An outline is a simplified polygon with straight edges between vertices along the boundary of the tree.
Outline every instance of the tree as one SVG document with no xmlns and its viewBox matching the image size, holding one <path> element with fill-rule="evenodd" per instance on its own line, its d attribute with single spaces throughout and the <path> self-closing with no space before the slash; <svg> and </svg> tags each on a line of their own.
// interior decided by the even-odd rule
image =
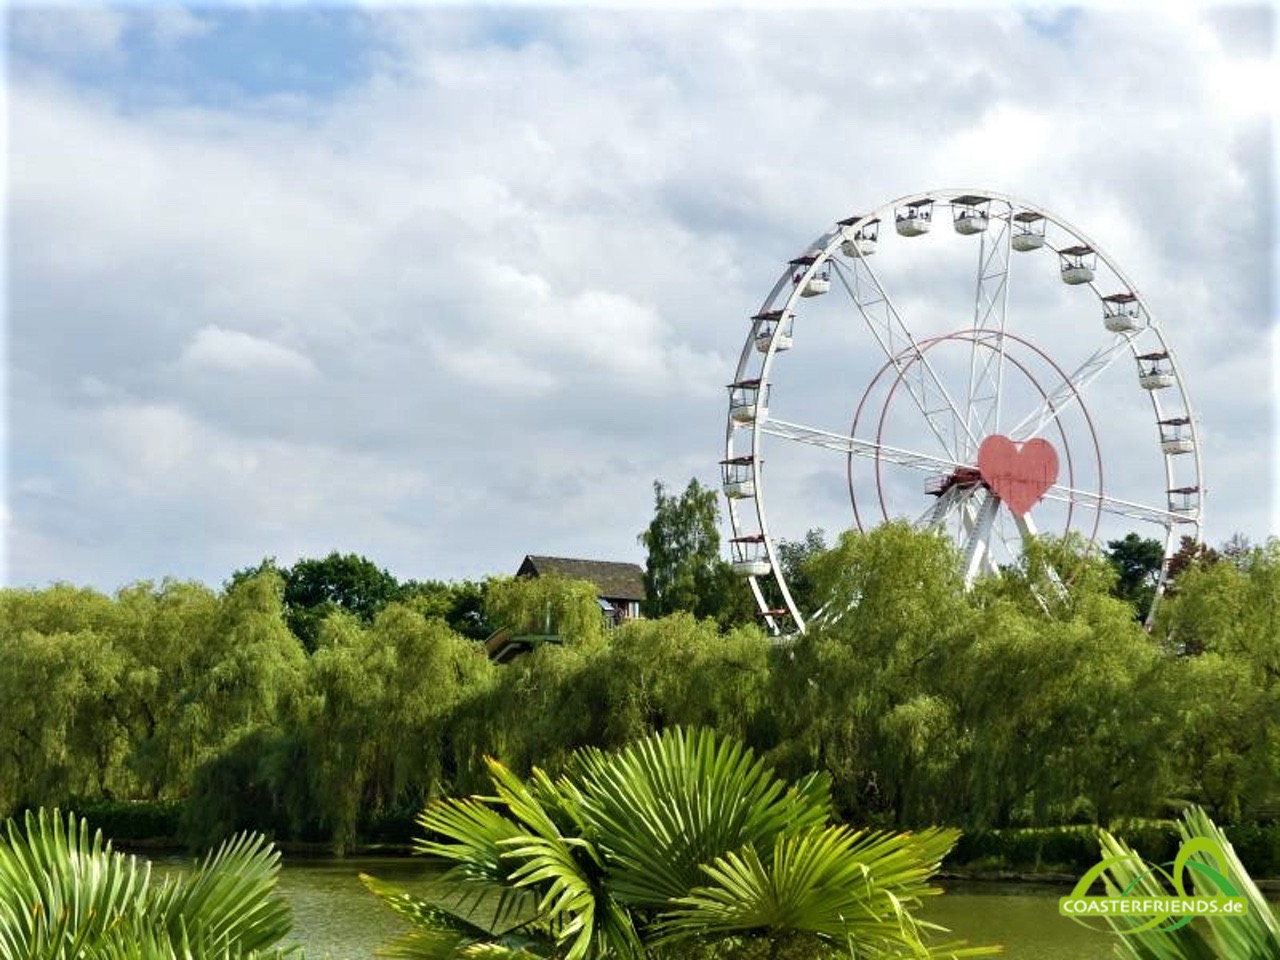
<svg viewBox="0 0 1280 960">
<path fill-rule="evenodd" d="M 159 586 L 145 580 L 117 591 L 113 640 L 127 656 L 113 710 L 127 729 L 130 746 L 128 766 L 139 782 L 143 795 L 152 800 L 186 794 L 196 753 L 180 722 L 192 707 L 192 689 L 209 665 L 208 651 L 222 648 L 216 638 L 225 598 L 202 584 L 165 579 Z M 278 588 L 278 574 L 269 574 L 269 583 Z"/>
<path fill-rule="evenodd" d="M 1171 556 L 1167 570 L 1168 586 L 1166 592 L 1171 595 L 1176 592 L 1178 583 L 1182 573 L 1191 568 L 1211 566 L 1221 558 L 1218 552 L 1188 535 L 1181 538 L 1178 550 Z"/>
<path fill-rule="evenodd" d="M 605 696 L 597 708 L 603 713 L 608 745 L 619 746 L 671 726 L 706 726 L 748 743 L 754 726 L 772 711 L 768 687 L 770 642 L 758 625 L 746 625 L 724 632 L 712 620 L 698 620 L 685 612 L 658 619 L 636 619 L 623 624 L 613 635 L 603 666 Z"/>
<path fill-rule="evenodd" d="M 486 640 L 496 627 L 489 622 L 485 612 L 486 597 L 491 580 L 480 581 L 467 580 L 447 583 L 432 580 L 426 581 L 408 580 L 401 584 L 400 601 L 409 605 L 426 617 L 442 619 L 454 631 L 473 640 Z"/>
<path fill-rule="evenodd" d="M 1241 532 L 1237 531 L 1221 545 L 1219 552 L 1221 558 L 1238 566 L 1245 566 L 1254 552 L 1253 544 L 1247 536 Z"/>
<path fill-rule="evenodd" d="M 717 527 L 719 517 L 715 491 L 702 487 L 694 477 L 679 497 L 668 495 L 661 480 L 654 482 L 655 503 L 654 518 L 637 540 L 648 550 L 644 578 L 646 594 L 643 609 L 647 617 L 660 617 L 679 610 L 690 612 L 699 617 L 714 616 L 721 605 L 728 582 L 724 577 L 724 569 L 728 566 L 720 555 L 720 540 Z"/>
<path fill-rule="evenodd" d="M 837 801 L 842 814 L 862 819 L 891 818 L 896 822 L 929 819 L 929 811 L 914 801 L 944 800 L 953 793 L 935 779 L 947 777 L 943 768 L 928 773 L 936 782 L 927 787 L 923 782 L 924 767 L 907 766 L 914 755 L 949 768 L 958 734 L 948 724 L 949 711 L 925 700 L 906 706 L 918 697 L 927 696 L 947 668 L 948 652 L 957 636 L 963 636 L 971 616 L 953 544 L 939 533 L 917 530 L 902 521 L 884 524 L 867 533 L 846 531 L 835 548 L 815 556 L 805 567 L 812 578 L 812 593 L 827 609 L 792 647 L 793 662 L 777 671 L 779 708 L 792 730 L 781 749 L 794 753 L 793 764 L 833 770 L 838 783 Z M 920 723 L 938 723 L 927 736 Z M 907 749 L 907 738 L 919 746 Z"/>
<path fill-rule="evenodd" d="M 1280 787 L 1280 539 L 1272 538 L 1264 546 L 1253 548 L 1236 561 L 1191 565 L 1179 576 L 1178 589 L 1161 607 L 1153 631 L 1178 658 L 1174 668 L 1179 685 L 1176 701 L 1182 704 L 1175 755 L 1181 758 L 1187 789 L 1216 815 L 1234 818 L 1267 809 Z"/>
<path fill-rule="evenodd" d="M 822 599 L 816 596 L 810 566 L 813 561 L 827 550 L 824 531 L 820 528 L 807 530 L 803 539 L 795 541 L 780 539 L 777 545 L 777 552 L 782 572 L 792 596 L 802 615 L 809 616 L 822 605 Z"/>
<path fill-rule="evenodd" d="M 118 695 L 126 659 L 104 634 L 89 630 L 43 633 L 28 629 L 16 634 L 0 630 L 0 791 L 0 813 L 22 805 L 56 804 L 73 795 L 109 792 L 119 781 L 121 761 L 127 744 L 127 733 L 112 714 L 111 703 Z"/>
<path fill-rule="evenodd" d="M 637 538 L 647 551 L 644 575 L 645 599 L 641 607 L 646 617 L 663 617 L 678 611 L 686 611 L 697 617 L 714 617 L 721 627 L 731 627 L 752 621 L 756 613 L 750 594 L 721 555 L 718 530 L 719 514 L 715 492 L 691 479 L 680 497 L 672 497 L 660 480 L 653 481 L 654 512 L 648 528 Z"/>
<path fill-rule="evenodd" d="M 284 572 L 283 597 L 286 621 L 309 652 L 314 651 L 321 621 L 335 610 L 341 609 L 353 614 L 366 623 L 370 623 L 381 609 L 401 596 L 401 586 L 393 576 L 366 558 L 353 554 L 341 555 L 335 551 L 322 559 L 301 559 Z"/>
<path fill-rule="evenodd" d="M 1164 559 L 1164 548 L 1160 541 L 1143 537 L 1131 532 L 1122 539 L 1109 541 L 1105 555 L 1117 572 L 1117 581 L 1113 592 L 1118 597 L 1130 603 L 1134 608 L 1136 620 L 1145 622 L 1151 607 Z"/>
<path fill-rule="evenodd" d="M 507 628 L 517 635 L 526 634 L 558 636 L 565 642 L 583 644 L 599 642 L 603 635 L 604 625 L 596 586 L 590 582 L 551 575 L 535 577 L 509 577 L 490 581 L 485 600 L 485 618 L 498 628 Z"/>
<path fill-rule="evenodd" d="M 877 834 L 832 824 L 828 778 L 814 773 L 789 785 L 741 745 L 707 730 L 672 729 L 611 753 L 589 748 L 575 754 L 564 777 L 554 780 L 537 768 L 525 782 L 497 761 L 489 761 L 494 796 L 439 801 L 426 809 L 419 821 L 429 838 L 418 842 L 417 851 L 453 868 L 445 876 L 455 899 L 425 900 L 370 877 L 361 877 L 372 892 L 417 928 L 387 950 L 430 960 L 464 955 L 569 960 L 709 957 L 725 946 L 741 957 L 955 957 L 957 944 L 930 944 L 927 930 L 910 915 L 924 896 L 939 892 L 927 883 L 959 833 L 935 828 L 914 834 Z M 486 899 L 497 906 L 491 919 L 480 920 L 464 904 Z"/>
</svg>

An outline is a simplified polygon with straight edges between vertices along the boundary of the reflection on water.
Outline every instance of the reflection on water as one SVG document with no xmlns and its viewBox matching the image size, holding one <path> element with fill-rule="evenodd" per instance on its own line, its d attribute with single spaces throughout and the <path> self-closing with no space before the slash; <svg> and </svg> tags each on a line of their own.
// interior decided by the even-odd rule
<svg viewBox="0 0 1280 960">
<path fill-rule="evenodd" d="M 948 882 L 945 895 L 928 899 L 920 917 L 950 928 L 956 936 L 974 944 L 1004 944 L 1003 957 L 1018 960 L 1114 960 L 1114 935 L 1088 929 L 1058 913 L 1058 899 L 1070 891 L 1060 887 L 1018 884 L 975 883 L 965 884 Z"/>
<path fill-rule="evenodd" d="M 341 860 L 287 860 L 281 873 L 279 889 L 293 907 L 295 940 L 305 947 L 308 960 L 368 960 L 376 948 L 394 936 L 411 928 L 365 889 L 358 877 L 361 872 L 412 890 L 429 884 L 429 875 L 421 862 L 410 858 L 350 858 Z"/>
</svg>

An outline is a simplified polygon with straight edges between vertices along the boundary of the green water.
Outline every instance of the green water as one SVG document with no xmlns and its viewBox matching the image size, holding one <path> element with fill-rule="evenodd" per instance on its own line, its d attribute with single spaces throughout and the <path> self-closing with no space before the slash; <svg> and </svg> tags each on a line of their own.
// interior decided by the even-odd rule
<svg viewBox="0 0 1280 960">
<path fill-rule="evenodd" d="M 412 888 L 429 882 L 420 864 L 412 859 L 354 859 L 343 861 L 321 860 L 292 860 L 285 864 L 279 887 L 294 909 L 296 940 L 306 947 L 308 960 L 366 960 L 380 943 L 406 929 L 400 920 L 383 907 L 359 884 L 360 871 Z M 1006 947 L 1003 956 L 1015 960 L 1088 960 L 1114 958 L 1112 935 L 1086 930 L 1057 913 L 1057 900 L 1064 892 L 1059 888 L 1022 885 L 969 884 L 950 886 L 946 895 L 931 900 L 921 916 L 948 927 L 970 943 L 1001 943 Z"/>
</svg>

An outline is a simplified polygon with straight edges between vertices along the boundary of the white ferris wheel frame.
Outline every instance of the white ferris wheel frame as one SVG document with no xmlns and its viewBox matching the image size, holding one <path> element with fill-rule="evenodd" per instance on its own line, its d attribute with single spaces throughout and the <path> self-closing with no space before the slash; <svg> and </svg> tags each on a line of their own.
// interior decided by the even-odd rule
<svg viewBox="0 0 1280 960">
<path fill-rule="evenodd" d="M 782 570 L 777 545 L 770 533 L 764 491 L 764 437 L 815 446 L 932 475 L 972 468 L 979 440 L 1002 430 L 1017 443 L 1039 436 L 1074 405 L 1087 412 L 1082 396 L 1087 386 L 1125 354 L 1133 358 L 1154 415 L 1157 447 L 1164 461 L 1166 495 L 1162 505 L 1124 500 L 1061 483 L 1052 484 L 1043 497 L 1163 527 L 1164 552 L 1156 589 L 1157 602 L 1167 581 L 1169 562 L 1184 534 L 1198 540 L 1203 523 L 1203 469 L 1197 419 L 1177 358 L 1142 294 L 1114 261 L 1080 230 L 1043 208 L 993 191 L 949 189 L 905 195 L 862 215 L 841 220 L 788 264 L 752 319 L 731 385 L 722 466 L 736 571 L 745 576 L 769 631 L 777 637 L 804 631 L 813 611 L 799 611 Z M 884 443 L 773 418 L 767 410 L 772 370 L 784 343 L 789 346 L 798 304 L 813 281 L 830 290 L 832 273 L 885 356 L 881 373 L 893 373 L 918 410 L 922 427 L 934 435 L 947 456 L 904 449 Z M 1105 317 L 1113 310 L 1133 319 L 1132 329 L 1121 329 L 1068 374 L 1051 392 L 1041 390 L 1043 401 L 1011 427 L 1001 427 L 1002 382 L 1007 365 L 1006 341 L 1019 339 L 1005 330 L 1011 248 L 1031 257 L 1045 249 L 1060 258 L 1065 281 L 1069 264 L 1101 263 L 1118 289 L 1103 289 L 1092 266 L 1066 282 L 1091 290 Z M 926 356 L 932 342 L 915 338 L 868 259 L 876 249 L 876 227 L 891 224 L 907 243 L 914 234 L 900 222 L 922 214 L 920 234 L 942 221 L 933 211 L 949 206 L 957 232 L 978 234 L 979 251 L 972 328 L 931 340 L 957 339 L 970 341 L 969 387 L 960 404 L 951 395 Z M 982 482 L 950 488 L 915 522 L 938 526 L 947 514 L 958 513 L 967 534 L 960 545 L 966 585 L 993 568 L 989 546 L 1000 498 Z M 767 579 L 775 582 L 783 607 L 770 607 L 761 586 Z M 1036 535 L 1029 515 L 1014 518 L 1021 538 Z M 1159 388 L 1144 386 L 1154 376 Z M 1176 399 L 1166 406 L 1161 393 Z"/>
</svg>

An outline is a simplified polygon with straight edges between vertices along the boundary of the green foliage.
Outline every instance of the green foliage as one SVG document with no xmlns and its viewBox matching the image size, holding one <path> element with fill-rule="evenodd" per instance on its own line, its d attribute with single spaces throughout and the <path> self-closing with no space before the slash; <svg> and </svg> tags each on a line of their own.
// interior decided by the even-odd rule
<svg viewBox="0 0 1280 960">
<path fill-rule="evenodd" d="M 769 943 L 775 952 L 802 944 L 810 957 L 961 956 L 988 952 L 927 943 L 928 927 L 910 917 L 922 897 L 939 892 L 927 883 L 956 836 L 950 831 L 882 836 L 832 825 L 828 779 L 814 774 L 789 785 L 744 746 L 706 730 L 688 732 L 673 728 L 610 754 L 591 748 L 573 755 L 565 775 L 555 780 L 537 768 L 526 782 L 491 760 L 492 796 L 437 801 L 422 814 L 419 852 L 451 866 L 443 880 L 458 891 L 455 901 L 420 899 L 366 877 L 367 887 L 416 928 L 388 947 L 388 955 L 419 958 L 535 956 L 565 958 L 710 956 L 717 944 Z M 470 908 L 489 904 L 484 923 Z"/>
<path fill-rule="evenodd" d="M 171 841 L 179 836 L 183 805 L 177 801 L 124 801 L 84 800 L 74 804 L 82 818 L 90 821 L 106 835 L 118 840 L 144 841 L 149 840 Z M 218 836 L 227 836 L 231 830 Z"/>
<path fill-rule="evenodd" d="M 273 776 L 278 753 L 288 747 L 278 732 L 259 729 L 250 732 L 203 763 L 193 772 L 190 794 L 183 808 L 177 835 L 192 849 L 207 847 L 240 830 L 252 830 L 270 836 L 296 835 L 305 832 L 309 825 L 301 808 L 306 799 L 288 788 L 296 779 Z M 138 835 L 118 832 L 117 838 Z"/>
<path fill-rule="evenodd" d="M 449 583 L 410 580 L 401 584 L 399 600 L 428 618 L 442 619 L 453 631 L 474 640 L 485 640 L 495 629 L 486 616 L 485 601 L 490 581 L 464 581 Z"/>
<path fill-rule="evenodd" d="M 809 529 L 801 540 L 793 541 L 782 539 L 777 543 L 776 550 L 782 571 L 794 601 L 803 615 L 809 615 L 821 606 L 821 601 L 815 594 L 815 587 L 809 568 L 811 563 L 827 551 L 824 530 L 820 529 Z M 776 605 L 782 605 L 779 597 Z"/>
<path fill-rule="evenodd" d="M 606 743 L 617 746 L 670 726 L 710 726 L 727 735 L 746 740 L 769 707 L 769 642 L 759 627 L 738 627 L 724 635 L 709 619 L 700 621 L 684 612 L 658 620 L 637 620 L 623 624 L 612 638 L 603 672 Z"/>
<path fill-rule="evenodd" d="M 182 810 L 182 837 L 204 846 L 243 828 L 296 839 L 329 839 L 339 851 L 394 831 L 433 797 L 486 790 L 485 754 L 501 756 L 522 776 L 536 764 L 557 775 L 580 747 L 614 748 L 675 726 L 708 726 L 748 744 L 793 779 L 814 768 L 831 772 L 834 803 L 842 818 L 896 828 L 947 822 L 974 831 L 1162 817 L 1196 802 L 1229 824 L 1250 864 L 1278 862 L 1269 822 L 1280 810 L 1280 541 L 1225 545 L 1217 561 L 1187 564 L 1148 635 L 1116 592 L 1116 567 L 1073 542 L 1043 538 L 1022 564 L 964 590 L 947 540 L 893 523 L 866 534 L 848 534 L 825 552 L 816 533 L 781 551 L 810 608 L 826 607 L 805 637 L 779 645 L 721 605 L 702 618 L 684 611 L 604 630 L 592 587 L 552 579 L 402 585 L 403 601 L 386 602 L 370 620 L 338 606 L 317 622 L 314 652 L 306 653 L 287 624 L 283 573 L 270 564 L 236 574 L 222 592 L 180 581 L 138 582 L 110 596 L 71 587 L 0 591 L 0 816 L 33 806 L 76 805 L 131 823 L 130 809 Z M 497 667 L 456 623 L 473 630 L 496 615 L 524 630 L 544 631 L 548 612 L 565 645 L 551 645 Z M 725 593 L 750 603 L 747 589 L 731 576 Z"/>
<path fill-rule="evenodd" d="M 419 804 L 436 790 L 445 775 L 443 746 L 452 713 L 460 700 L 484 684 L 493 668 L 478 645 L 457 636 L 439 620 L 426 620 L 406 605 L 390 604 L 368 628 L 352 615 L 333 614 L 322 624 L 317 650 L 306 663 L 297 711 L 291 719 L 290 736 L 297 743 L 314 815 L 330 830 L 335 853 L 345 853 L 355 842 L 361 821 L 406 803 Z"/>
<path fill-rule="evenodd" d="M 867 535 L 845 534 L 833 550 L 814 558 L 810 565 L 814 588 L 824 611 L 792 648 L 793 660 L 779 668 L 777 699 L 785 712 L 783 724 L 793 732 L 785 749 L 793 754 L 793 769 L 814 765 L 833 771 L 839 785 L 837 799 L 844 816 L 871 820 L 896 818 L 899 823 L 934 822 L 931 798 L 944 794 L 958 733 L 952 726 L 952 710 L 943 702 L 929 699 L 933 684 L 942 676 L 952 648 L 970 618 L 952 546 L 937 534 L 916 532 L 904 524 L 887 524 Z"/>
<path fill-rule="evenodd" d="M 0 842 L 0 955 L 38 960 L 70 960 L 75 957 L 214 958 L 237 960 L 292 954 L 277 947 L 292 926 L 289 907 L 274 894 L 279 855 L 260 837 L 243 835 L 230 839 L 189 873 L 153 883 L 148 863 L 113 851 L 99 830 L 91 837 L 85 820 L 43 810 L 27 813 L 22 830 L 14 819 L 6 820 Z"/>
<path fill-rule="evenodd" d="M 1177 591 L 1162 603 L 1153 631 L 1177 657 L 1173 666 L 1174 690 L 1180 709 L 1176 747 L 1186 759 L 1184 787 L 1216 817 L 1231 820 L 1257 815 L 1270 806 L 1280 791 L 1280 539 L 1275 539 L 1241 554 L 1232 561 L 1190 566 L 1178 577 Z"/>
<path fill-rule="evenodd" d="M 744 622 L 752 617 L 748 595 L 720 553 L 718 500 L 715 491 L 702 486 L 692 478 L 680 496 L 669 495 L 661 480 L 654 483 L 655 505 L 653 520 L 637 540 L 648 550 L 644 578 L 646 597 L 641 608 L 647 617 L 659 617 L 678 611 L 690 612 L 696 616 L 717 618 L 725 625 Z"/>
<path fill-rule="evenodd" d="M 506 755 L 515 769 L 528 770 L 535 762 L 554 770 L 578 747 L 606 742 L 605 686 L 609 670 L 609 648 L 604 645 L 543 645 L 502 669 L 485 708 L 488 735 L 476 745 L 483 744 L 485 753 Z M 472 781 L 474 787 L 487 780 L 487 770 L 483 771 L 483 780 Z"/>
<path fill-rule="evenodd" d="M 554 636 L 565 642 L 575 644 L 598 644 L 602 640 L 604 629 L 602 613 L 597 600 L 597 587 L 589 582 L 552 575 L 535 577 L 514 577 L 491 580 L 486 591 L 485 612 L 488 621 L 511 630 L 518 635 Z"/>
<path fill-rule="evenodd" d="M 335 610 L 343 610 L 368 623 L 389 603 L 400 598 L 401 586 L 393 576 L 367 559 L 355 554 L 342 555 L 334 551 L 322 559 L 303 558 L 283 572 L 283 597 L 288 625 L 309 652 L 315 649 L 321 622 Z"/>
<path fill-rule="evenodd" d="M 1108 541 L 1106 557 L 1115 569 L 1117 576 L 1115 595 L 1133 606 L 1136 619 L 1145 622 L 1151 607 L 1164 559 L 1164 546 L 1159 540 L 1141 537 L 1135 533 L 1129 533 L 1122 539 Z"/>
</svg>

